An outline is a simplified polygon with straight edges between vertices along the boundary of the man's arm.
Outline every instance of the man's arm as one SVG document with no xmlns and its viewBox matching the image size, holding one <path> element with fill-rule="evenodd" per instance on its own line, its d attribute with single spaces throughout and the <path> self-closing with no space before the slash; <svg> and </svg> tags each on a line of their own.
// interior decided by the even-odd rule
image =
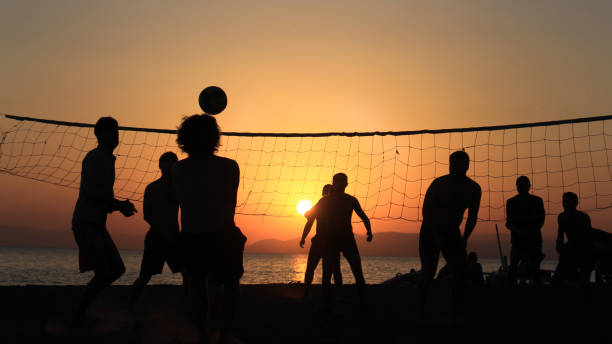
<svg viewBox="0 0 612 344">
<path fill-rule="evenodd" d="M 304 213 L 304 215 L 307 219 L 307 223 L 305 224 L 301 240 L 300 241 L 300 247 L 303 247 L 305 240 L 308 235 L 317 216 L 319 206 L 319 202 L 317 202 L 311 209 Z"/>
<path fill-rule="evenodd" d="M 464 233 L 463 238 L 466 244 L 469 237 L 473 231 L 477 222 L 480 203 L 481 197 L 481 188 L 476 184 L 478 190 L 475 190 L 474 197 L 468 210 L 468 216 L 466 221 Z"/>
<path fill-rule="evenodd" d="M 542 228 L 545 222 L 545 218 L 546 216 L 543 201 L 539 196 L 537 199 L 538 200 L 537 204 L 536 215 L 536 220 L 537 222 L 535 223 L 538 229 Z"/>
<path fill-rule="evenodd" d="M 152 212 L 151 197 L 151 184 L 149 184 L 145 189 L 143 203 L 143 216 L 145 221 L 150 225 L 152 225 L 152 216 L 153 210 Z"/>
<path fill-rule="evenodd" d="M 116 210 L 121 211 L 124 216 L 132 216 L 136 211 L 135 207 L 129 200 L 121 201 L 115 198 L 113 190 L 114 180 L 108 169 L 114 169 L 114 163 L 110 166 L 97 154 L 88 154 L 83 161 L 81 177 L 83 180 L 81 192 L 86 198 L 104 207 L 106 212 L 111 213 Z"/>
<path fill-rule="evenodd" d="M 117 199 L 113 197 L 111 211 L 110 209 L 109 213 L 116 210 L 120 211 L 125 217 L 129 217 L 137 213 L 137 210 L 134 205 L 131 201 L 127 199 L 122 201 Z"/>
<path fill-rule="evenodd" d="M 313 225 L 315 218 L 313 217 L 309 218 L 308 218 L 307 222 L 304 227 L 303 232 L 299 245 L 303 248 L 305 243 L 305 241 Z"/>
<path fill-rule="evenodd" d="M 426 219 L 431 220 L 435 219 L 436 215 L 435 212 L 437 208 L 435 204 L 435 195 L 437 187 L 437 180 L 434 180 L 430 185 L 427 190 L 424 199 L 422 209 L 422 219 Z"/>
<path fill-rule="evenodd" d="M 236 161 L 232 160 L 234 166 L 233 170 L 232 185 L 232 201 L 231 199 L 232 204 L 233 214 L 235 214 L 235 210 L 237 202 L 237 193 L 239 185 L 240 175 L 240 171 L 239 166 Z"/>
<path fill-rule="evenodd" d="M 367 241 L 369 242 L 371 241 L 373 236 L 371 228 L 370 220 L 362 209 L 359 202 L 355 197 L 354 199 L 354 210 L 356 214 L 360 217 L 363 222 L 366 229 L 367 237 Z"/>
<path fill-rule="evenodd" d="M 512 199 L 508 199 L 506 203 L 506 227 L 511 231 L 513 230 L 514 226 L 513 208 L 512 203 Z"/>
<path fill-rule="evenodd" d="M 564 220 L 561 213 L 558 216 L 558 232 L 556 242 L 556 247 L 555 247 L 558 253 L 560 252 L 562 247 L 564 243 L 564 230 L 565 232 L 564 226 L 565 228 Z"/>
</svg>

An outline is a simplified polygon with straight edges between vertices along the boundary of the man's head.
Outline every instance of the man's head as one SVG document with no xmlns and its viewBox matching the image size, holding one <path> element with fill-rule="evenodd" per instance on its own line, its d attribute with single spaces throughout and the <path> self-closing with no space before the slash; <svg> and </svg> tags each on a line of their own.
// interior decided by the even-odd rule
<svg viewBox="0 0 612 344">
<path fill-rule="evenodd" d="M 468 255 L 467 259 L 468 263 L 476 263 L 478 261 L 478 257 L 476 252 L 470 252 Z"/>
<path fill-rule="evenodd" d="M 519 176 L 516 181 L 516 185 L 518 193 L 522 195 L 527 194 L 529 193 L 530 187 L 531 186 L 529 178 L 525 176 Z"/>
<path fill-rule="evenodd" d="M 322 190 L 322 196 L 326 196 L 330 194 L 332 192 L 333 186 L 330 184 L 325 184 Z"/>
<path fill-rule="evenodd" d="M 456 176 L 465 176 L 469 167 L 469 157 L 467 153 L 463 151 L 455 151 L 450 155 L 449 160 L 449 174 Z"/>
<path fill-rule="evenodd" d="M 220 134 L 220 130 L 214 117 L 207 115 L 193 115 L 184 118 L 179 128 L 176 141 L 180 149 L 184 152 L 190 155 L 211 155 L 215 153 L 219 146 Z"/>
<path fill-rule="evenodd" d="M 345 189 L 348 184 L 348 179 L 346 174 L 342 173 L 338 173 L 333 176 L 333 186 L 334 190 L 340 192 L 344 192 Z"/>
<path fill-rule="evenodd" d="M 118 137 L 118 122 L 114 118 L 110 117 L 100 117 L 94 127 L 94 133 L 98 141 L 98 145 L 104 146 L 113 150 L 117 147 L 119 142 Z"/>
<path fill-rule="evenodd" d="M 571 192 L 565 192 L 562 197 L 562 201 L 563 207 L 565 211 L 575 211 L 577 207 L 578 203 L 578 197 L 575 193 Z"/>
<path fill-rule="evenodd" d="M 172 169 L 172 167 L 178 160 L 178 158 L 175 153 L 171 152 L 165 152 L 160 156 L 159 161 L 159 167 L 163 176 L 169 175 Z"/>
</svg>

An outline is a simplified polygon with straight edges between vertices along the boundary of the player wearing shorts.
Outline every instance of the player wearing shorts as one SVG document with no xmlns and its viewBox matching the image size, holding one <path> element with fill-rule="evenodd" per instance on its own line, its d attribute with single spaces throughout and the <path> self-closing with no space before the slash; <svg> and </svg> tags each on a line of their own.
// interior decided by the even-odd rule
<svg viewBox="0 0 612 344">
<path fill-rule="evenodd" d="M 419 251 L 422 268 L 421 278 L 419 285 L 419 308 L 423 314 L 431 284 L 436 272 L 440 251 L 443 255 L 454 278 L 451 312 L 454 316 L 458 303 L 462 300 L 467 260 L 466 243 L 476 224 L 481 196 L 481 187 L 466 175 L 469 165 L 469 156 L 463 151 L 456 151 L 450 155 L 449 168 L 449 174 L 436 178 L 429 187 L 426 193 L 423 205 L 423 219 L 419 239 Z M 459 229 L 466 208 L 468 213 L 463 236 Z"/>
<path fill-rule="evenodd" d="M 164 263 L 167 263 L 173 273 L 181 271 L 179 255 L 179 239 L 178 204 L 172 184 L 171 172 L 173 165 L 179 160 L 174 152 L 166 152 L 160 156 L 159 165 L 161 172 L 161 177 L 148 185 L 144 191 L 143 215 L 150 228 L 145 237 L 143 256 L 139 276 L 134 283 L 130 300 L 130 304 L 134 304 L 137 300 L 140 293 L 153 275 L 162 273 Z"/>
<path fill-rule="evenodd" d="M 345 173 L 339 173 L 333 176 L 333 192 L 328 196 L 323 198 L 314 206 L 309 214 L 310 218 L 316 218 L 321 227 L 320 235 L 324 250 L 323 261 L 323 273 L 322 284 L 326 306 L 330 310 L 332 301 L 332 293 L 330 284 L 332 271 L 337 267 L 341 252 L 349 263 L 355 279 L 360 301 L 364 302 L 363 288 L 365 284 L 360 257 L 352 229 L 351 219 L 353 211 L 361 218 L 366 228 L 367 242 L 371 241 L 373 236 L 369 219 L 362 209 L 358 200 L 354 197 L 345 193 L 345 189 L 348 184 L 348 179 Z"/>
<path fill-rule="evenodd" d="M 323 251 L 324 247 L 322 242 L 320 236 L 316 235 L 311 239 L 311 244 L 308 255 L 304 281 L 305 286 L 304 297 L 308 295 L 312 282 L 314 276 L 314 272 L 319 262 L 323 256 Z M 305 224 L 303 233 L 299 244 L 303 249 L 307 237 L 311 229 L 315 219 L 307 212 L 305 215 L 308 219 L 307 223 Z M 340 260 L 337 260 L 337 264 L 333 269 L 332 273 L 334 280 L 336 286 L 342 286 L 342 276 L 340 268 Z M 326 197 L 331 193 L 333 186 L 330 184 L 326 184 L 323 188 L 322 193 L 322 197 Z M 321 223 L 317 222 L 317 235 L 319 232 Z"/>
<path fill-rule="evenodd" d="M 184 118 L 178 130 L 177 142 L 180 148 L 188 154 L 187 158 L 179 161 L 175 164 L 173 172 L 173 182 L 181 212 L 181 236 L 184 272 L 188 280 L 188 288 L 198 315 L 197 323 L 203 342 L 207 336 L 206 329 L 211 334 L 220 334 L 222 338 L 227 338 L 233 322 L 239 289 L 239 281 L 243 273 L 243 251 L 246 238 L 235 225 L 234 219 L 239 181 L 239 165 L 233 160 L 215 155 L 219 145 L 220 131 L 214 117 L 207 115 L 195 115 Z M 223 316 L 222 323 L 218 324 L 219 319 L 220 285 L 223 285 Z M 207 325 L 207 318 L 210 314 L 210 321 Z"/>
<path fill-rule="evenodd" d="M 115 157 L 112 152 L 118 145 L 118 124 L 116 120 L 110 117 L 101 117 L 95 125 L 94 132 L 99 146 L 87 153 L 82 162 L 81 178 L 78 198 L 75 207 L 72 220 L 72 229 L 79 252 L 79 268 L 80 272 L 94 271 L 94 275 L 87 285 L 73 314 L 73 324 L 78 325 L 84 323 L 87 309 L 97 294 L 117 280 L 125 271 L 125 266 L 117 249 L 106 228 L 107 214 L 117 210 L 127 217 L 132 216 L 136 211 L 135 207 L 129 200 L 121 201 L 115 198 L 113 189 L 115 178 Z"/>
</svg>

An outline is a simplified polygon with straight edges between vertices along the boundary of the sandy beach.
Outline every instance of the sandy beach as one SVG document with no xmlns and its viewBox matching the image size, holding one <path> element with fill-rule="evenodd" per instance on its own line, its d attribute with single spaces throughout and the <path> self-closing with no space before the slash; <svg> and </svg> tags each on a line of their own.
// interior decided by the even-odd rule
<svg viewBox="0 0 612 344">
<path fill-rule="evenodd" d="M 609 328 L 612 294 L 608 287 L 592 286 L 587 294 L 574 286 L 533 288 L 528 286 L 509 289 L 486 287 L 470 288 L 468 295 L 469 305 L 460 319 L 451 321 L 445 304 L 448 300 L 447 286 L 438 284 L 434 289 L 435 298 L 430 308 L 432 315 L 421 319 L 415 310 L 416 290 L 412 285 L 396 286 L 369 285 L 367 289 L 369 304 L 365 310 L 358 305 L 352 286 L 347 286 L 337 294 L 334 310 L 332 316 L 322 316 L 319 287 L 315 286 L 310 298 L 301 299 L 303 285 L 246 285 L 241 287 L 241 299 L 234 335 L 243 343 L 408 343 L 460 341 L 479 342 L 519 342 L 579 340 L 583 342 L 608 342 L 612 337 Z M 129 289 L 125 286 L 114 286 L 106 290 L 94 303 L 88 314 L 96 321 L 84 329 L 74 329 L 67 325 L 71 307 L 82 290 L 82 286 L 51 287 L 47 286 L 0 287 L 0 295 L 2 307 L 1 338 L 3 343 L 35 342 L 40 343 L 194 343 L 199 339 L 191 321 L 182 290 L 179 286 L 158 285 L 146 288 L 135 310 L 130 311 L 126 305 Z"/>
</svg>

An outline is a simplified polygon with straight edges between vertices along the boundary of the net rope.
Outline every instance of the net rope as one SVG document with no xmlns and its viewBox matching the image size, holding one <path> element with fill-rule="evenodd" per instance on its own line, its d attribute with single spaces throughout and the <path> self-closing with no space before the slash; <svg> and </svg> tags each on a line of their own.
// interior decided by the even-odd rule
<svg viewBox="0 0 612 344">
<path fill-rule="evenodd" d="M 296 216 L 296 205 L 301 200 L 318 201 L 323 184 L 331 183 L 332 174 L 344 171 L 350 180 L 346 191 L 356 197 L 371 219 L 420 221 L 422 201 L 432 179 L 448 173 L 448 157 L 453 151 L 464 149 L 471 158 L 468 176 L 480 184 L 483 192 L 479 217 L 480 221 L 500 221 L 505 219 L 505 201 L 516 194 L 515 181 L 519 175 L 528 175 L 532 184 L 531 192 L 543 198 L 548 216 L 562 212 L 561 197 L 564 192 L 573 191 L 579 196 L 581 211 L 612 208 L 612 115 L 569 120 L 486 127 L 392 132 L 325 133 L 223 133 L 218 155 L 237 160 L 241 171 L 236 214 L 283 217 Z M 0 172 L 78 190 L 82 158 L 97 145 L 92 124 L 66 122 L 19 116 L 5 115 L 0 128 Z M 159 177 L 158 158 L 164 152 L 171 151 L 184 158 L 175 142 L 176 134 L 174 130 L 120 127 L 120 143 L 117 149 L 115 194 L 117 198 L 141 202 L 146 185 Z"/>
</svg>

